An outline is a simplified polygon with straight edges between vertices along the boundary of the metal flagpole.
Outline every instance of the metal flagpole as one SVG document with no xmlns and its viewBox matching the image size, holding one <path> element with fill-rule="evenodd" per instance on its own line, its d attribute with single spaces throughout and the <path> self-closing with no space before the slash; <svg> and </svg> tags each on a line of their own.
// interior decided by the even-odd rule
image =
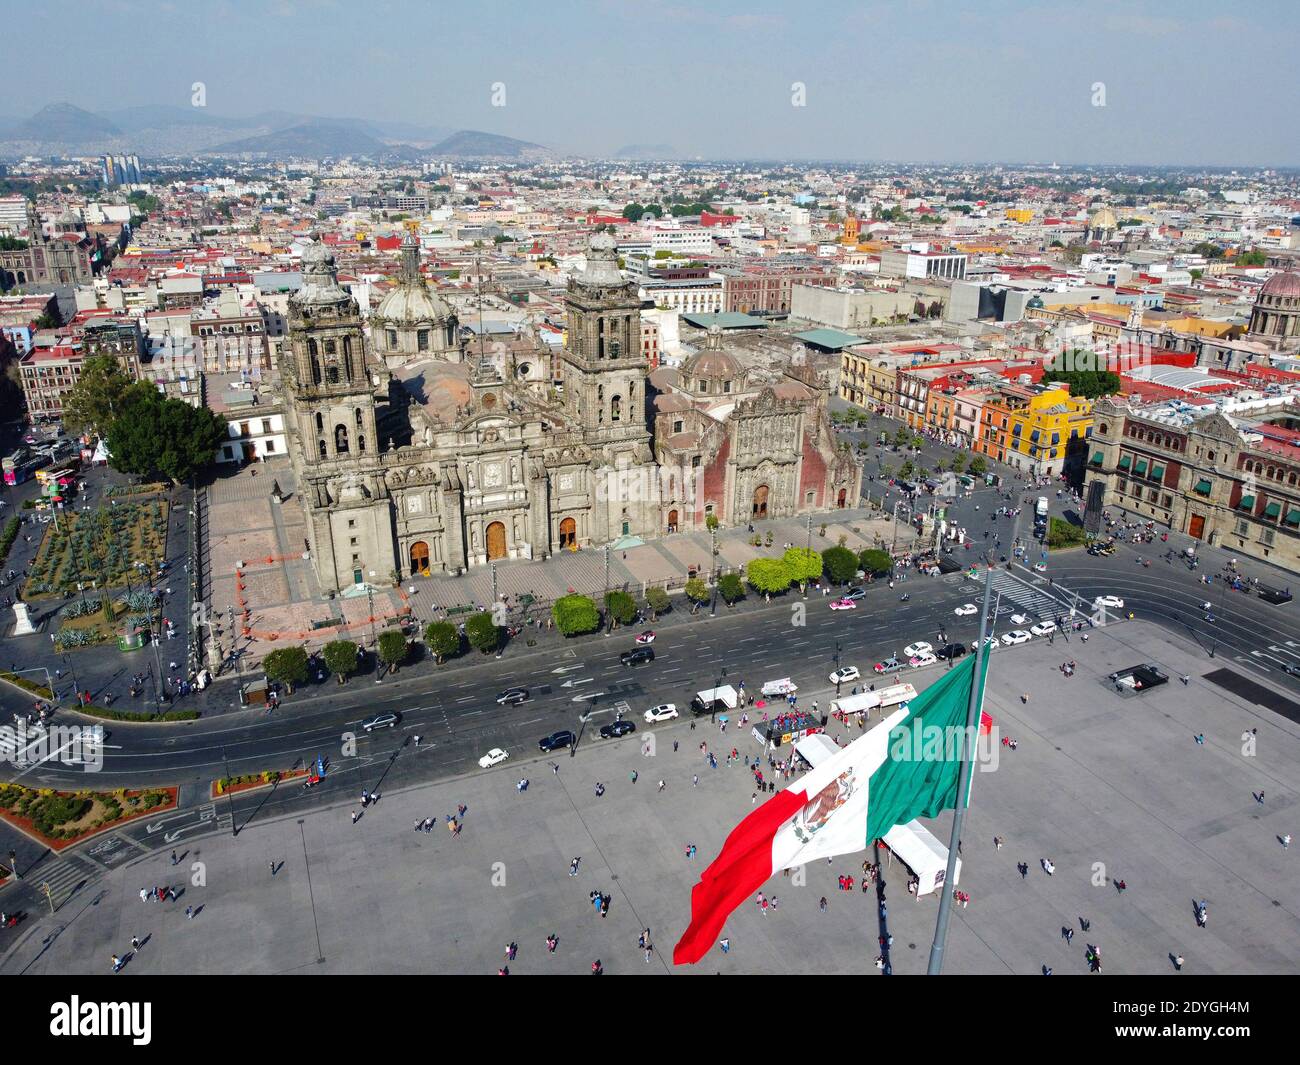
<svg viewBox="0 0 1300 1065">
<path fill-rule="evenodd" d="M 931 949 L 927 975 L 940 975 L 952 902 L 957 860 L 966 803 L 969 795 L 975 752 L 975 731 L 978 727 L 983 687 L 981 681 L 988 650 L 985 644 L 992 588 L 992 554 L 985 557 L 986 569 L 980 628 L 963 743 L 963 757 L 960 771 L 944 885 L 940 898 L 934 938 Z"/>
</svg>

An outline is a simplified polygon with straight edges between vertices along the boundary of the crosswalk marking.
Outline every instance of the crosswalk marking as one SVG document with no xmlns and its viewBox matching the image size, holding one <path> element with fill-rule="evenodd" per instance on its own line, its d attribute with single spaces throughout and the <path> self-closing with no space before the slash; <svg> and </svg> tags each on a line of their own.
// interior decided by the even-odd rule
<svg viewBox="0 0 1300 1065">
<path fill-rule="evenodd" d="M 1023 582 L 1007 572 L 995 572 L 992 578 L 992 586 L 995 599 L 999 594 L 1003 600 L 1009 600 L 1024 608 L 1025 611 L 1037 617 L 1054 619 L 1059 615 L 1068 613 L 1068 608 L 1056 598 Z M 977 577 L 975 582 L 980 583 L 983 578 Z"/>
</svg>

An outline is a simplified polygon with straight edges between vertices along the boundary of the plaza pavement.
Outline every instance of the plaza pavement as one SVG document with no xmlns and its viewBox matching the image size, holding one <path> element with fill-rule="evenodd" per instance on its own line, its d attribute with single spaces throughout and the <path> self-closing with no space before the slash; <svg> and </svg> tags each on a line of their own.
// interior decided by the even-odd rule
<svg viewBox="0 0 1300 1065">
<path fill-rule="evenodd" d="M 657 756 L 640 756 L 644 731 L 620 741 L 589 741 L 553 775 L 546 758 L 514 760 L 497 769 L 385 795 L 354 827 L 347 805 L 276 819 L 273 802 L 238 837 L 209 835 L 181 846 L 182 866 L 172 870 L 165 850 L 130 861 L 64 901 L 53 918 L 36 914 L 6 948 L 0 972 L 101 974 L 136 934 L 146 942 L 122 973 L 496 972 L 507 941 L 520 944 L 512 974 L 585 973 L 598 956 L 609 973 L 665 973 L 673 943 L 688 921 L 690 889 L 735 823 L 752 809 L 750 775 L 741 767 L 708 769 L 697 744 L 757 754 L 753 738 L 682 721 L 656 728 Z M 1284 850 L 1276 837 L 1295 830 L 1300 768 L 1300 726 L 1200 679 L 1214 664 L 1153 626 L 1128 622 L 1097 631 L 1086 645 L 1075 639 L 1000 650 L 992 659 L 986 708 L 1019 750 L 1000 749 L 997 771 L 978 774 L 964 836 L 962 888 L 973 896 L 968 909 L 954 909 L 945 970 L 954 973 L 1085 973 L 1085 943 L 1101 947 L 1106 973 L 1173 973 L 1169 953 L 1185 955 L 1184 973 L 1293 973 L 1300 964 L 1299 847 Z M 780 906 L 765 918 L 748 902 L 727 923 L 731 953 L 714 950 L 692 972 L 870 973 L 878 950 L 874 895 L 836 891 L 837 874 L 859 874 L 864 854 L 808 868 L 806 887 L 777 876 L 765 886 Z M 924 972 L 937 902 L 910 898 L 902 870 L 885 868 L 895 973 Z M 1120 699 L 1103 680 L 1106 673 L 1147 660 L 1162 665 L 1172 682 L 1137 698 Z M 140 903 L 140 887 L 182 882 L 195 861 L 202 863 L 207 886 L 189 886 L 178 903 Z M 453 840 L 441 821 L 461 801 L 468 806 L 463 834 Z M 595 888 L 613 896 L 609 918 L 598 918 L 586 896 Z M 649 926 L 659 953 L 646 965 L 635 940 Z M 1208 928 L 1196 928 L 1191 904 L 1202 897 L 1209 902 Z M 439 821 L 431 835 L 412 831 L 412 820 L 429 816 Z M 1243 757 L 1241 737 L 1257 727 L 1256 754 Z M 1073 657 L 1079 672 L 1067 680 L 1056 667 Z M 930 827 L 945 841 L 950 822 L 945 814 Z M 554 931 L 560 950 L 548 956 L 543 940 Z M 582 857 L 579 877 L 566 875 L 573 856 Z M 1066 923 L 1076 928 L 1072 947 L 1059 934 Z M 1050 878 L 1038 866 L 1044 856 L 1057 866 Z M 513 785 L 521 775 L 532 781 L 522 796 Z M 202 908 L 193 922 L 183 916 L 186 904 Z M 598 778 L 608 786 L 601 800 L 591 790 Z M 1019 860 L 1031 866 L 1024 882 L 1015 869 Z M 268 862 L 286 863 L 273 879 Z M 1107 881 L 1093 883 L 1100 862 Z"/>
</svg>

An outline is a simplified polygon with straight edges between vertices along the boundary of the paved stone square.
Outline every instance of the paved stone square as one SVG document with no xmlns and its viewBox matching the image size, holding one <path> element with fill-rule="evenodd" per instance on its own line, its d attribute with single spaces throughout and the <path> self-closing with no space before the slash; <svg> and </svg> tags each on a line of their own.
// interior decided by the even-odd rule
<svg viewBox="0 0 1300 1065">
<path fill-rule="evenodd" d="M 521 947 L 511 973 L 584 973 L 598 956 L 609 972 L 668 972 L 671 946 L 688 921 L 690 888 L 736 822 L 752 809 L 750 776 L 741 767 L 709 769 L 697 745 L 756 754 L 752 738 L 681 721 L 656 729 L 657 756 L 640 756 L 644 731 L 620 741 L 587 740 L 575 758 L 560 755 L 558 778 L 543 758 L 518 757 L 498 769 L 386 795 L 353 826 L 350 806 L 313 809 L 294 792 L 271 798 L 238 837 L 212 834 L 181 842 L 182 868 L 172 870 L 165 852 L 141 857 L 63 902 L 56 916 L 30 922 L 2 965 L 4 972 L 102 972 L 135 934 L 148 941 L 124 972 L 495 972 L 511 939 Z M 1171 951 L 1185 955 L 1184 973 L 1293 973 L 1300 962 L 1296 848 L 1283 849 L 1277 838 L 1296 829 L 1300 727 L 1200 679 L 1217 665 L 1148 625 L 1128 622 L 1097 631 L 1088 644 L 1063 640 L 996 652 L 986 708 L 1019 749 L 1001 749 L 997 771 L 978 774 L 964 836 L 962 885 L 973 901 L 954 913 L 945 968 L 956 973 L 1084 973 L 1084 943 L 1101 946 L 1107 973 L 1172 973 Z M 747 903 L 726 925 L 733 950 L 708 956 L 693 972 L 871 973 L 878 948 L 874 897 L 837 891 L 839 873 L 858 874 L 863 854 L 808 868 L 806 887 L 777 876 L 765 888 L 780 904 L 766 919 Z M 898 866 L 885 870 L 895 972 L 924 971 L 937 900 L 913 900 Z M 1168 685 L 1125 701 L 1104 682 L 1105 673 L 1144 661 L 1155 661 L 1174 678 Z M 383 768 L 403 736 L 371 741 L 366 756 L 336 769 L 381 792 Z M 199 861 L 207 886 L 190 886 L 176 904 L 140 903 L 139 888 L 182 880 Z M 452 839 L 442 821 L 462 801 L 468 806 L 462 837 Z M 587 898 L 594 888 L 613 895 L 610 915 L 600 919 Z M 647 926 L 659 950 L 647 965 L 635 941 Z M 1208 928 L 1196 928 L 1191 904 L 1209 901 Z M 439 822 L 431 835 L 413 831 L 412 821 L 429 815 Z M 546 955 L 543 939 L 552 931 L 561 937 L 556 955 Z M 1241 753 L 1250 728 L 1258 728 L 1255 754 Z M 1067 680 L 1057 667 L 1071 658 L 1079 670 Z M 946 841 L 949 814 L 931 827 Z M 1067 923 L 1077 930 L 1072 947 L 1060 935 Z M 574 856 L 582 857 L 579 877 L 567 876 Z M 1051 878 L 1038 865 L 1045 856 L 1057 867 Z M 532 780 L 526 794 L 514 790 L 520 775 Z M 183 916 L 186 904 L 202 908 L 193 922 Z M 597 779 L 608 785 L 603 799 L 592 794 Z M 269 861 L 286 862 L 272 879 Z M 422 757 L 407 746 L 396 757 Z"/>
</svg>

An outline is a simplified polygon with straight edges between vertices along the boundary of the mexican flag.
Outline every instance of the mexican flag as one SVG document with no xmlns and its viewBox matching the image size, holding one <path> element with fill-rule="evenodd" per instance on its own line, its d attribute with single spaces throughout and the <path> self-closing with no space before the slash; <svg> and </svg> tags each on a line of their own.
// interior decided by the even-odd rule
<svg viewBox="0 0 1300 1065">
<path fill-rule="evenodd" d="M 758 807 L 735 828 L 692 892 L 692 920 L 674 951 L 675 964 L 695 963 L 714 945 L 728 916 L 777 872 L 821 859 L 860 851 L 894 827 L 956 806 L 964 734 L 972 685 L 979 683 L 981 704 L 987 665 L 986 654 L 978 682 L 974 676 L 977 656 L 973 654 L 913 700 Z"/>
</svg>

